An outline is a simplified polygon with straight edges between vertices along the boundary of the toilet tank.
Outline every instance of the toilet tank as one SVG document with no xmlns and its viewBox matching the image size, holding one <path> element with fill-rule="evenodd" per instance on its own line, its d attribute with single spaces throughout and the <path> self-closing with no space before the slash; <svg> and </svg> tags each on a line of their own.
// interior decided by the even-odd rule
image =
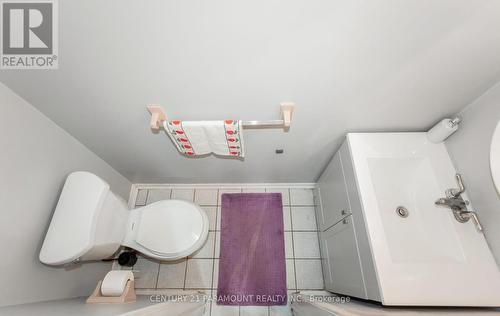
<svg viewBox="0 0 500 316">
<path fill-rule="evenodd" d="M 124 237 L 127 220 L 129 212 L 125 201 L 111 192 L 108 183 L 92 173 L 79 171 L 71 173 L 67 178 L 60 196 L 39 255 L 40 261 L 50 265 L 61 265 L 76 261 L 100 260 L 111 257 L 119 248 Z"/>
</svg>

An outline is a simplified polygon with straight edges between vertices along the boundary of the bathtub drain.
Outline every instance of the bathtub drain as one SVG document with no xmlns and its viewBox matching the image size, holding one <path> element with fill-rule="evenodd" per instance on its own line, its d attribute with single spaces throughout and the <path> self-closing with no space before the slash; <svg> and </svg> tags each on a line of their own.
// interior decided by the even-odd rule
<svg viewBox="0 0 500 316">
<path fill-rule="evenodd" d="M 409 216 L 409 212 L 406 208 L 402 206 L 398 206 L 396 210 L 396 212 L 400 217 L 405 218 Z"/>
</svg>

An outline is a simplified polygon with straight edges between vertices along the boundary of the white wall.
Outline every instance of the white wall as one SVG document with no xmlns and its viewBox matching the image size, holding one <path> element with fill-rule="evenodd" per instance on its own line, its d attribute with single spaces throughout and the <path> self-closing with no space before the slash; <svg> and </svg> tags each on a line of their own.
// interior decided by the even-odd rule
<svg viewBox="0 0 500 316">
<path fill-rule="evenodd" d="M 500 118 L 500 83 L 498 83 L 461 112 L 463 121 L 458 131 L 446 141 L 446 145 L 458 171 L 463 174 L 467 192 L 473 206 L 478 213 L 485 230 L 485 235 L 499 265 L 500 265 L 500 198 L 495 189 L 491 175 L 489 159 L 490 145 L 495 126 Z"/>
<path fill-rule="evenodd" d="M 104 178 L 117 193 L 127 198 L 131 183 L 78 141 L 5 86 L 0 84 L 0 239 L 2 243 L 2 256 L 0 260 L 0 306 L 86 295 L 95 287 L 96 283 L 109 269 L 109 263 L 99 263 L 85 264 L 70 270 L 45 266 L 38 261 L 39 251 L 65 178 L 73 170 L 85 170 L 93 172 Z"/>
<path fill-rule="evenodd" d="M 60 13 L 59 34 L 60 68 L 56 71 L 0 71 L 0 80 L 109 163 L 124 176 L 137 183 L 280 182 L 284 183 L 315 182 L 347 132 L 404 131 L 424 131 L 438 118 L 457 112 L 492 86 L 500 77 L 500 0 L 445 0 L 435 1 L 409 0 L 375 0 L 367 1 L 335 0 L 242 1 L 226 0 L 202 1 L 73 0 L 59 2 Z M 195 120 L 240 119 L 245 120 L 271 120 L 280 118 L 279 102 L 289 101 L 297 103 L 290 131 L 286 133 L 279 129 L 249 130 L 244 131 L 246 153 L 244 161 L 211 157 L 190 160 L 179 154 L 165 133 L 153 134 L 149 127 L 150 116 L 144 107 L 151 103 L 162 104 L 170 119 Z M 284 148 L 284 155 L 275 155 L 275 149 Z"/>
</svg>

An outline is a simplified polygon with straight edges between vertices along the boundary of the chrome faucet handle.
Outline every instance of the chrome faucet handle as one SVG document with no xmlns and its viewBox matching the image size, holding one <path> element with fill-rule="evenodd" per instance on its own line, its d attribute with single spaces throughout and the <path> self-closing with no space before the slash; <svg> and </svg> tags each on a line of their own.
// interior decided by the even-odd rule
<svg viewBox="0 0 500 316">
<path fill-rule="evenodd" d="M 458 184 L 458 189 L 449 189 L 446 191 L 446 195 L 449 197 L 455 197 L 455 198 L 459 196 L 463 193 L 465 192 L 465 187 L 462 176 L 461 174 L 457 173 L 455 176 L 457 184 Z"/>
<path fill-rule="evenodd" d="M 469 214 L 471 214 L 474 221 L 476 225 L 477 230 L 481 232 L 483 231 L 483 227 L 478 217 L 476 212 L 472 212 Z"/>
<path fill-rule="evenodd" d="M 460 216 L 464 218 L 472 218 L 478 231 L 481 232 L 483 231 L 483 228 L 481 223 L 476 212 L 472 211 L 464 211 L 460 213 Z"/>
</svg>

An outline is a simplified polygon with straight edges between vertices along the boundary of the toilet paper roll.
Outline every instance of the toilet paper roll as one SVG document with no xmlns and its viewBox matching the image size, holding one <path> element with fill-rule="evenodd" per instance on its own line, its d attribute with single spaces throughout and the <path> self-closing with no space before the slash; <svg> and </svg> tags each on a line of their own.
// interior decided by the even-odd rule
<svg viewBox="0 0 500 316">
<path fill-rule="evenodd" d="M 128 280 L 134 280 L 134 274 L 130 271 L 109 271 L 106 275 L 102 283 L 101 288 L 101 292 L 103 296 L 121 296 L 125 289 Z"/>
</svg>

